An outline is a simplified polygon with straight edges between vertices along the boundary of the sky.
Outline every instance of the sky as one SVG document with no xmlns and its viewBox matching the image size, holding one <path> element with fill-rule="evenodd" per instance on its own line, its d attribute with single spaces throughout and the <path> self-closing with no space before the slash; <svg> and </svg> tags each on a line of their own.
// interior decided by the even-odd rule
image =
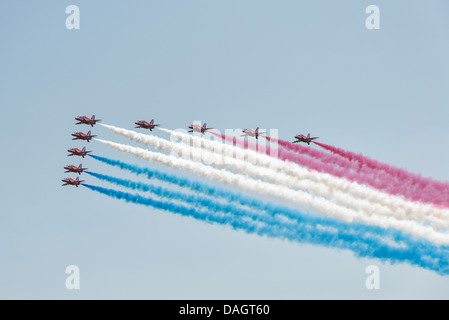
<svg viewBox="0 0 449 320">
<path fill-rule="evenodd" d="M 373 259 L 358 259 L 350 252 L 253 235 L 109 198 L 84 188 L 61 187 L 64 164 L 80 164 L 80 159 L 66 156 L 68 148 L 85 146 L 81 142 L 71 140 L 70 133 L 88 128 L 74 125 L 76 115 L 95 115 L 105 123 L 132 129 L 134 120 L 153 119 L 168 129 L 185 128 L 193 121 L 206 121 L 209 126 L 220 130 L 249 127 L 279 130 L 279 138 L 289 140 L 296 134 L 310 132 L 322 142 L 365 154 L 378 160 L 443 181 L 449 181 L 448 163 L 449 75 L 449 4 L 445 1 L 287 1 L 196 1 L 4 1 L 0 3 L 0 102 L 3 118 L 0 128 L 2 135 L 0 225 L 0 299 L 202 299 L 449 299 L 449 277 L 404 264 L 392 265 Z M 189 175 L 133 158 L 91 141 L 86 146 L 98 155 L 162 169 L 181 175 Z M 380 8 L 380 30 L 369 30 L 365 27 L 366 7 L 373 4 Z M 78 265 L 80 272 L 80 290 L 68 290 L 65 285 L 67 265 Z M 380 290 L 367 290 L 365 268 L 376 264 L 380 269 Z M 68 30 L 65 24 L 69 4 L 80 8 L 80 30 Z M 86 157 L 81 163 L 93 171 L 133 178 Z M 91 130 L 101 138 L 122 142 L 127 141 L 98 126 Z M 93 185 L 106 185 L 89 176 L 82 176 Z"/>
</svg>

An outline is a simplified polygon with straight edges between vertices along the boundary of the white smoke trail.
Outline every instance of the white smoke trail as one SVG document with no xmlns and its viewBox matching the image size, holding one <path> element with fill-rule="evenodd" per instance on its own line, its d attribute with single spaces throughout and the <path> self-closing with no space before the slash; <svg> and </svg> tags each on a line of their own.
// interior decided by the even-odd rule
<svg viewBox="0 0 449 320">
<path fill-rule="evenodd" d="M 293 186 L 299 181 L 311 180 L 317 183 L 323 183 L 326 188 L 320 194 L 333 196 L 338 201 L 342 201 L 347 205 L 351 205 L 351 201 L 345 198 L 343 194 L 347 193 L 358 199 L 363 199 L 368 202 L 374 207 L 381 205 L 388 208 L 390 213 L 400 218 L 412 218 L 422 220 L 427 220 L 432 223 L 435 228 L 447 228 L 449 225 L 449 210 L 441 209 L 437 208 L 432 205 L 409 201 L 398 196 L 387 194 L 368 186 L 361 185 L 356 182 L 351 182 L 345 179 L 336 177 L 329 174 L 303 168 L 297 164 L 288 161 L 284 161 L 255 151 L 250 149 L 244 149 L 240 147 L 206 139 L 163 128 L 158 129 L 185 143 L 193 142 L 195 146 L 196 144 L 207 150 L 214 152 L 218 152 L 222 151 L 224 155 L 235 155 L 235 158 L 242 159 L 257 159 L 257 164 L 262 167 L 269 168 L 279 173 L 282 172 L 286 173 L 288 177 L 295 176 L 296 180 L 289 179 L 289 185 Z M 301 189 L 301 182 L 296 186 Z M 334 190 L 339 190 L 339 193 L 333 193 Z M 385 211 L 376 211 L 380 213 Z"/>
<path fill-rule="evenodd" d="M 447 229 L 449 225 L 449 210 L 440 210 L 421 204 L 410 203 L 402 198 L 382 193 L 377 190 L 344 180 L 327 174 L 305 169 L 293 163 L 284 161 L 253 151 L 190 135 L 161 128 L 159 129 L 186 143 L 192 142 L 196 146 L 201 147 L 205 150 L 189 147 L 150 135 L 143 134 L 109 125 L 101 124 L 105 127 L 132 140 L 170 152 L 179 152 L 189 160 L 192 154 L 194 159 L 202 160 L 206 163 L 224 164 L 240 172 L 278 184 L 309 191 L 323 196 L 330 197 L 339 204 L 350 207 L 366 215 L 378 215 L 393 216 L 399 220 L 410 219 L 410 218 L 429 221 L 434 229 Z M 252 165 L 256 160 L 259 166 Z M 247 161 L 241 159 L 249 159 L 254 161 Z M 377 197 L 377 201 L 370 200 Z M 360 191 L 365 191 L 362 195 Z"/>
<path fill-rule="evenodd" d="M 129 153 L 146 160 L 163 164 L 171 167 L 189 171 L 202 176 L 229 184 L 241 187 L 242 189 L 254 191 L 264 194 L 276 196 L 283 199 L 307 206 L 312 207 L 325 214 L 336 217 L 347 222 L 358 221 L 368 224 L 388 228 L 395 228 L 409 233 L 415 236 L 421 237 L 439 244 L 449 244 L 449 235 L 437 232 L 429 227 L 420 225 L 414 221 L 400 221 L 391 217 L 367 216 L 351 209 L 340 206 L 320 197 L 315 196 L 299 190 L 293 190 L 284 186 L 278 186 L 265 182 L 256 180 L 221 169 L 214 168 L 201 163 L 179 158 L 161 153 L 99 139 L 95 140 L 115 149 L 120 151 Z"/>
</svg>

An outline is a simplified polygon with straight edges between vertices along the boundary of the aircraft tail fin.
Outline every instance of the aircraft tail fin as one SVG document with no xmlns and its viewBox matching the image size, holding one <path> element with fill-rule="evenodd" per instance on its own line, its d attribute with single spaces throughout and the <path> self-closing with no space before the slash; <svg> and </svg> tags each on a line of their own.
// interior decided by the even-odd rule
<svg viewBox="0 0 449 320">
<path fill-rule="evenodd" d="M 86 151 L 86 147 L 83 147 L 82 151 L 85 152 Z"/>
<path fill-rule="evenodd" d="M 203 128 L 206 128 L 206 123 L 204 123 Z"/>
<path fill-rule="evenodd" d="M 87 133 L 88 137 L 89 136 L 91 135 L 91 131 L 89 130 Z"/>
<path fill-rule="evenodd" d="M 95 120 L 95 115 L 93 115 L 91 119 L 91 120 Z"/>
<path fill-rule="evenodd" d="M 154 120 L 153 118 L 150 122 L 150 125 L 153 125 L 154 121 Z"/>
<path fill-rule="evenodd" d="M 307 138 L 310 138 L 310 134 L 309 132 Z"/>
<path fill-rule="evenodd" d="M 78 168 L 81 169 L 82 168 L 82 164 L 80 164 Z"/>
</svg>

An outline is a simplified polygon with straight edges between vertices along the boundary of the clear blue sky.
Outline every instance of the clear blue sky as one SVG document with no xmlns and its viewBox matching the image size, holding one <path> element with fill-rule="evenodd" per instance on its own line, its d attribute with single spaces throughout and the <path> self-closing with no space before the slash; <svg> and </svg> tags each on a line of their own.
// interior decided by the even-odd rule
<svg viewBox="0 0 449 320">
<path fill-rule="evenodd" d="M 285 299 L 310 298 L 449 298 L 449 278 L 407 265 L 390 266 L 377 260 L 355 258 L 352 253 L 255 236 L 104 197 L 83 188 L 60 187 L 64 164 L 78 164 L 80 160 L 66 157 L 66 148 L 84 146 L 70 137 L 72 131 L 88 128 L 74 125 L 74 116 L 95 114 L 107 123 L 130 128 L 134 120 L 155 118 L 167 128 L 184 128 L 194 120 L 207 120 L 208 125 L 218 129 L 252 127 L 279 129 L 279 138 L 290 139 L 294 134 L 310 132 L 324 142 L 366 154 L 379 160 L 442 180 L 449 180 L 448 122 L 449 116 L 449 3 L 445 1 L 258 1 L 58 1 L 0 1 L 0 104 L 2 112 L 2 135 L 0 225 L 0 298 L 150 298 L 154 299 L 183 298 Z M 365 267 L 371 264 L 379 265 L 381 272 L 381 290 L 369 292 L 365 287 Z M 65 267 L 71 264 L 79 265 L 81 273 L 81 290 L 71 292 L 65 288 Z M 372 3 L 380 7 L 381 30 L 366 30 L 364 9 Z M 72 4 L 78 5 L 81 12 L 81 30 L 67 30 L 65 8 Z M 96 154 L 145 164 L 91 141 L 88 145 Z M 82 163 L 94 171 L 118 175 L 124 174 L 86 158 Z M 104 138 L 123 141 L 99 126 L 92 131 Z M 84 176 L 91 184 L 99 184 L 94 178 Z"/>
</svg>

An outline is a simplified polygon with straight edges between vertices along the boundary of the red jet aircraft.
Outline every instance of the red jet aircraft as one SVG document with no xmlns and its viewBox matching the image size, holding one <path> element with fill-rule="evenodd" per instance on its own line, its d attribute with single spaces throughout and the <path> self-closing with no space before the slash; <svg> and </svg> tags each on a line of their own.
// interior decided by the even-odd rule
<svg viewBox="0 0 449 320">
<path fill-rule="evenodd" d="M 63 182 L 65 183 L 61 186 L 71 185 L 75 185 L 77 187 L 83 182 L 85 181 L 83 180 L 79 180 L 79 177 L 78 177 L 75 179 L 68 178 L 62 179 L 62 183 Z"/>
<path fill-rule="evenodd" d="M 318 139 L 318 137 L 310 137 L 310 132 L 307 136 L 303 135 L 296 135 L 294 138 L 298 140 L 292 142 L 292 143 L 296 143 L 303 142 L 308 144 L 309 145 L 311 144 L 309 143 L 316 139 Z"/>
<path fill-rule="evenodd" d="M 255 137 L 257 139 L 260 134 L 264 134 L 266 132 L 259 132 L 259 127 L 257 127 L 256 130 L 250 129 L 244 129 L 243 132 L 245 134 L 241 136 L 248 136 Z"/>
<path fill-rule="evenodd" d="M 86 149 L 84 146 L 82 150 L 75 148 L 74 148 L 67 150 L 70 154 L 67 156 L 82 156 L 83 158 L 89 153 L 93 151 L 86 151 Z"/>
<path fill-rule="evenodd" d="M 93 127 L 96 123 L 97 122 L 102 121 L 99 119 L 95 120 L 95 115 L 93 115 L 92 118 L 89 118 L 85 116 L 79 116 L 74 119 L 78 121 L 80 121 L 76 123 L 76 125 L 80 124 L 84 124 L 91 125 Z"/>
<path fill-rule="evenodd" d="M 78 173 L 79 175 L 85 170 L 87 170 L 87 168 L 83 168 L 81 163 L 78 167 L 77 167 L 73 165 L 69 165 L 64 167 L 65 170 L 68 170 L 64 172 L 66 173 L 70 172 L 74 173 Z"/>
<path fill-rule="evenodd" d="M 135 122 L 136 125 L 138 125 L 134 128 L 140 128 L 149 129 L 151 131 L 157 126 L 159 126 L 159 124 L 154 124 L 154 119 L 152 119 L 149 123 L 143 120 Z"/>
<path fill-rule="evenodd" d="M 82 132 L 76 132 L 72 134 L 72 136 L 76 137 L 71 140 L 87 140 L 88 143 L 92 138 L 96 137 L 96 135 L 91 135 L 91 131 L 88 131 L 86 134 Z"/>
<path fill-rule="evenodd" d="M 191 124 L 188 128 L 192 130 L 187 131 L 190 132 L 201 132 L 203 135 L 207 130 L 214 129 L 212 128 L 208 128 L 207 129 L 206 124 L 205 122 L 203 126 Z"/>
</svg>

